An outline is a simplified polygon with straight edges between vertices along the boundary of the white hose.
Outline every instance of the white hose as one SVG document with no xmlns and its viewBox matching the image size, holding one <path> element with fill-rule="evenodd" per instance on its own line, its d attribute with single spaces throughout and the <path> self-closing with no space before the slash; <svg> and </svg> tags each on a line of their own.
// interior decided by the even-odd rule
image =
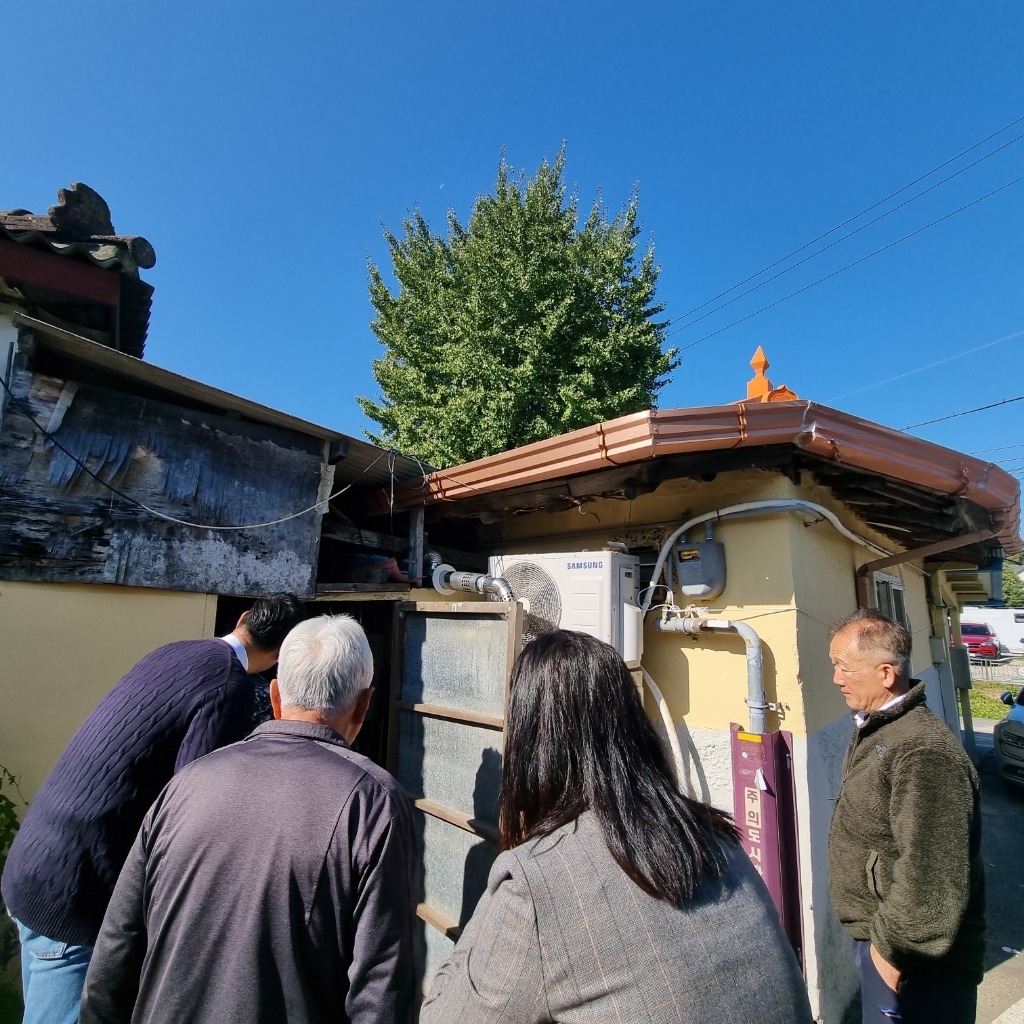
<svg viewBox="0 0 1024 1024">
<path fill-rule="evenodd" d="M 647 671 L 641 667 L 642 677 L 657 702 L 661 716 L 667 732 L 675 769 L 677 786 L 681 788 L 684 774 L 683 756 L 676 731 L 676 727 L 662 692 Z"/>
</svg>

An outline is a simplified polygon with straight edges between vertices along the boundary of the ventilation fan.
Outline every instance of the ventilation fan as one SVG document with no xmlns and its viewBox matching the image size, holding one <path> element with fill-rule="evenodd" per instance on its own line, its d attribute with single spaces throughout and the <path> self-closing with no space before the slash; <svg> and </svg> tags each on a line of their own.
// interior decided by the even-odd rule
<svg viewBox="0 0 1024 1024">
<path fill-rule="evenodd" d="M 515 598 L 523 603 L 523 644 L 527 643 L 539 636 L 557 629 L 561 620 L 562 602 L 557 583 L 545 569 L 533 562 L 521 561 L 510 564 L 502 574 Z"/>
</svg>

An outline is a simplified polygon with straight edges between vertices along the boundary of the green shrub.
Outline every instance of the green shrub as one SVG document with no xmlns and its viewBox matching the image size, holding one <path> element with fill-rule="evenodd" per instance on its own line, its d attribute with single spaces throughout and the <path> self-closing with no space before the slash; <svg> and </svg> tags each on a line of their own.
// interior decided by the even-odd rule
<svg viewBox="0 0 1024 1024">
<path fill-rule="evenodd" d="M 22 1010 L 20 986 L 11 978 L 7 966 L 20 949 L 16 932 L 0 901 L 0 1024 L 16 1024 L 21 1020 Z M 2 874 L 8 852 L 19 826 L 17 806 L 11 794 L 16 795 L 21 805 L 25 803 L 16 778 L 4 765 L 0 764 L 0 874 Z"/>
</svg>

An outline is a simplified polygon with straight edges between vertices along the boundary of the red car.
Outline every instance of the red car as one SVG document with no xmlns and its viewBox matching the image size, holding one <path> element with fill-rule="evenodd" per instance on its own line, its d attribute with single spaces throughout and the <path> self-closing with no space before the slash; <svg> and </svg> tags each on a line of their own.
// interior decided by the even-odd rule
<svg viewBox="0 0 1024 1024">
<path fill-rule="evenodd" d="M 999 656 L 999 642 L 991 627 L 985 623 L 976 623 L 962 622 L 960 628 L 963 641 L 968 650 L 969 656 L 973 659 L 991 659 Z"/>
</svg>

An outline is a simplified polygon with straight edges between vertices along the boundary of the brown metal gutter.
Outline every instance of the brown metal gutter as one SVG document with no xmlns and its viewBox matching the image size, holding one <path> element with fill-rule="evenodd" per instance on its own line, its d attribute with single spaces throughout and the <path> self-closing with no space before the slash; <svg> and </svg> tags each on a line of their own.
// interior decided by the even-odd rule
<svg viewBox="0 0 1024 1024">
<path fill-rule="evenodd" d="M 504 491 L 663 456 L 789 444 L 818 457 L 947 495 L 969 499 L 989 512 L 1000 544 L 1010 552 L 1020 550 L 1020 494 L 1018 480 L 994 465 L 864 419 L 808 401 L 742 402 L 728 405 L 636 413 L 426 476 L 423 480 L 395 492 L 395 505 L 403 507 L 464 500 L 483 494 Z"/>
</svg>

